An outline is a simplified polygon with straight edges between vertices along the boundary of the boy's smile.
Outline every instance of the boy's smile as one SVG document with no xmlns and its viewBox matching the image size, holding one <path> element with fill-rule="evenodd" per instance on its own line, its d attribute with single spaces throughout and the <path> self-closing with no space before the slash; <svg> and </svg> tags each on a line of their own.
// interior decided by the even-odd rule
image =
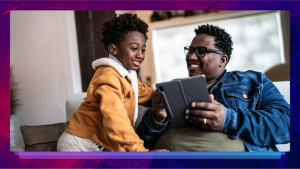
<svg viewBox="0 0 300 169">
<path fill-rule="evenodd" d="M 146 42 L 145 36 L 141 33 L 137 31 L 132 31 L 134 32 L 130 32 L 125 36 L 125 40 L 120 43 L 120 44 L 116 46 L 116 53 L 115 57 L 122 63 L 127 70 L 137 70 L 144 59 L 145 58 Z"/>
</svg>

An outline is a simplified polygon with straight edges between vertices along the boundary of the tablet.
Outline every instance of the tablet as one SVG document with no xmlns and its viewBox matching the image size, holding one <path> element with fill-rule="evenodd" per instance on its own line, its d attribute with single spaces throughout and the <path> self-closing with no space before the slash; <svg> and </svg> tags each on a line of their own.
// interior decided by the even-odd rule
<svg viewBox="0 0 300 169">
<path fill-rule="evenodd" d="M 192 109 L 191 104 L 193 102 L 210 102 L 206 81 L 205 75 L 198 75 L 194 76 L 188 78 L 178 79 L 171 81 L 156 84 L 159 94 L 161 100 L 167 113 L 169 120 L 169 122 L 173 128 L 178 128 L 190 126 L 195 125 L 185 118 L 185 113 L 186 109 Z"/>
</svg>

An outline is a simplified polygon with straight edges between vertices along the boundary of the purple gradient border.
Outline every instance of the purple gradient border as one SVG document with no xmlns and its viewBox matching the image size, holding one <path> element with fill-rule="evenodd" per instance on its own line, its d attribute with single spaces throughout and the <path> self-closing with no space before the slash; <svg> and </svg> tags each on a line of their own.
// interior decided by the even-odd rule
<svg viewBox="0 0 300 169">
<path fill-rule="evenodd" d="M 220 167 L 224 168 L 231 167 L 256 167 L 273 168 L 277 167 L 292 168 L 300 167 L 298 160 L 300 155 L 299 151 L 300 139 L 300 127 L 299 123 L 300 117 L 299 111 L 300 107 L 299 100 L 299 81 L 300 77 L 299 72 L 300 55 L 299 51 L 300 27 L 300 15 L 299 11 L 300 1 L 252 1 L 238 0 L 232 1 L 213 0 L 205 1 L 182 1 L 184 0 L 170 1 L 155 0 L 147 1 L 111 1 L 107 0 L 89 1 L 28 1 L 0 1 L 0 94 L 0 110 L 1 114 L 0 123 L 0 167 L 9 168 L 69 168 L 73 167 L 80 168 L 152 168 L 160 167 L 161 168 L 181 168 Z M 290 59 L 291 63 L 291 151 L 283 154 L 277 153 L 215 153 L 211 152 L 207 153 L 194 153 L 192 152 L 182 153 L 112 153 L 99 155 L 95 153 L 79 153 L 77 154 L 45 152 L 39 153 L 31 152 L 15 153 L 9 151 L 9 129 L 10 125 L 9 108 L 9 82 L 10 48 L 10 15 L 8 11 L 12 9 L 17 10 L 206 10 L 206 9 L 213 10 L 289 10 L 291 18 L 291 55 Z"/>
<path fill-rule="evenodd" d="M 286 153 L 276 152 L 254 152 L 250 153 L 246 152 L 113 152 L 115 153 L 109 152 L 104 152 L 100 153 L 96 152 L 88 152 L 84 153 L 78 152 L 38 152 L 16 152 L 15 154 L 19 156 L 22 159 L 100 159 L 98 158 L 107 159 L 278 159 L 282 157 L 280 156 Z"/>
</svg>

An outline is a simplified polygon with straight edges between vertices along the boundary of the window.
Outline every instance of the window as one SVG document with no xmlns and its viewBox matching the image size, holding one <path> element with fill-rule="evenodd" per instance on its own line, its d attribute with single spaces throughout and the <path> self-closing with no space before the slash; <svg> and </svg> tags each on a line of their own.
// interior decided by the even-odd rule
<svg viewBox="0 0 300 169">
<path fill-rule="evenodd" d="M 194 30 L 198 25 L 207 24 L 211 24 L 224 29 L 232 36 L 233 43 L 233 52 L 230 60 L 226 68 L 229 71 L 239 70 L 240 71 L 253 70 L 263 72 L 276 65 L 285 62 L 284 57 L 283 45 L 279 14 L 277 11 L 266 12 L 260 11 L 256 13 L 249 11 L 226 16 L 222 15 L 216 17 L 194 20 L 187 24 L 186 21 L 179 23 L 175 26 L 162 26 L 153 28 L 153 45 L 157 82 L 161 82 L 179 78 L 188 77 L 188 73 L 183 48 L 185 46 L 189 46 L 192 40 L 195 36 Z"/>
</svg>

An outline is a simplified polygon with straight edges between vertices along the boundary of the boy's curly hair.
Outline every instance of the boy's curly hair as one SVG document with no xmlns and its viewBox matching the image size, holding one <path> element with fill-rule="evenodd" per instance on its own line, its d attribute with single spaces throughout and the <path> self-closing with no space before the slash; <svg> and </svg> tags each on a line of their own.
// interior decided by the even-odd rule
<svg viewBox="0 0 300 169">
<path fill-rule="evenodd" d="M 204 34 L 209 35 L 215 37 L 215 47 L 217 47 L 217 48 L 228 56 L 228 63 L 231 57 L 232 52 L 233 48 L 232 49 L 233 44 L 232 40 L 231 35 L 227 33 L 224 29 L 222 29 L 217 26 L 215 26 L 207 24 L 208 25 L 202 25 L 195 29 L 196 36 L 200 34 Z"/>
<path fill-rule="evenodd" d="M 139 18 L 138 18 L 136 14 L 124 13 L 125 14 L 120 14 L 117 18 L 117 14 L 110 20 L 106 22 L 103 24 L 104 28 L 102 28 L 103 32 L 102 31 L 103 39 L 100 40 L 105 44 L 105 50 L 108 50 L 107 47 L 111 42 L 115 45 L 119 45 L 126 37 L 125 37 L 128 32 L 137 31 L 143 34 L 144 35 L 146 40 L 148 39 L 147 35 L 146 35 L 148 31 L 148 24 Z"/>
</svg>

